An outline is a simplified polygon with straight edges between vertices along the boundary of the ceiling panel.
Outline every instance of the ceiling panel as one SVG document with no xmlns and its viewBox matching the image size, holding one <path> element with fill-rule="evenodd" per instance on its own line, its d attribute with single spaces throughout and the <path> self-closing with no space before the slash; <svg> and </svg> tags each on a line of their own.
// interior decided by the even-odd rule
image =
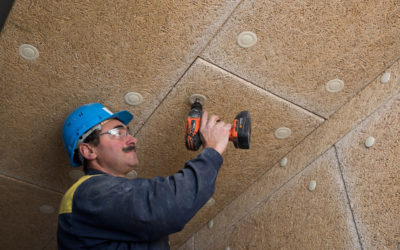
<svg viewBox="0 0 400 250">
<path fill-rule="evenodd" d="M 57 220 L 59 203 L 63 195 L 47 190 L 43 189 L 0 175 L 0 198 L 1 202 L 0 209 L 1 210 L 0 217 L 1 224 L 0 231 L 0 244 L 2 249 L 41 249 L 46 246 L 49 240 L 53 239 L 57 229 Z"/>
<path fill-rule="evenodd" d="M 345 0 L 319 1 L 306 0 L 302 1 L 292 0 L 282 2 L 278 0 L 266 1 L 245 1 L 237 8 L 228 21 L 202 54 L 203 58 L 258 85 L 319 115 L 327 118 L 395 60 L 400 56 L 400 6 L 398 0 L 370 1 Z M 256 34 L 257 42 L 253 47 L 243 48 L 238 45 L 237 36 L 243 31 L 250 31 Z M 339 79 L 344 81 L 344 89 L 337 93 L 330 93 L 325 90 L 325 84 L 332 79 Z"/>
<path fill-rule="evenodd" d="M 332 148 L 324 154 L 270 197 L 265 203 L 261 203 L 250 215 L 242 219 L 213 244 L 205 249 L 223 249 L 228 246 L 232 249 L 359 249 L 359 244 L 343 184 L 335 155 L 335 150 Z M 315 191 L 309 191 L 308 186 L 311 181 L 316 181 Z"/>
<path fill-rule="evenodd" d="M 128 109 L 133 112 L 136 118 L 133 127 L 137 130 L 149 116 L 206 44 L 239 1 L 209 1 L 198 3 L 182 1 L 41 1 L 18 0 L 16 1 L 0 38 L 0 63 L 1 113 L 2 127 L 1 144 L 9 146 L 0 152 L 2 157 L 0 172 L 40 185 L 63 191 L 73 182 L 68 176 L 68 163 L 61 141 L 61 127 L 66 116 L 81 104 L 92 102 L 101 102 L 114 111 Z M 27 61 L 18 55 L 19 46 L 25 43 L 33 44 L 39 51 L 39 58 L 34 61 Z M 127 91 L 138 91 L 143 97 L 143 103 L 133 108 L 125 104 L 123 98 Z"/>
<path fill-rule="evenodd" d="M 203 108 L 211 114 L 218 114 L 225 122 L 232 122 L 236 114 L 243 110 L 250 110 L 253 125 L 250 150 L 241 150 L 235 149 L 231 142 L 224 156 L 224 163 L 217 180 L 215 198 L 215 206 L 205 207 L 185 228 L 184 233 L 176 239 L 180 244 L 205 223 L 220 210 L 257 179 L 263 173 L 269 169 L 298 143 L 321 123 L 323 119 L 308 112 L 230 74 L 204 61 L 199 58 L 192 66 L 140 131 L 137 136 L 138 140 L 138 155 L 140 163 L 137 169 L 139 177 L 145 177 L 166 176 L 174 173 L 181 169 L 186 161 L 198 154 L 187 151 L 184 142 L 184 128 L 187 115 L 190 109 L 189 98 L 192 94 L 198 93 L 206 96 L 207 101 Z M 283 126 L 290 128 L 293 134 L 288 138 L 283 140 L 274 138 L 275 130 Z"/>
<path fill-rule="evenodd" d="M 369 249 L 379 248 L 396 249 L 400 241 L 400 209 L 398 205 L 400 202 L 400 189 L 399 182 L 400 170 L 399 166 L 400 144 L 400 96 L 398 95 L 387 104 L 343 138 L 337 145 L 339 158 L 342 165 L 343 176 L 345 181 L 353 209 L 355 218 L 364 248 Z M 375 143 L 369 148 L 365 146 L 366 140 L 370 137 L 375 137 Z"/>
</svg>

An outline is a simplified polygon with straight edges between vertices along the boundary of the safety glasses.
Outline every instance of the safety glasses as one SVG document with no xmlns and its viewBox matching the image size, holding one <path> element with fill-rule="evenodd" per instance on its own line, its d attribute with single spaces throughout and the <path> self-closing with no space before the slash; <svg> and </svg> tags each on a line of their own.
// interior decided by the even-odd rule
<svg viewBox="0 0 400 250">
<path fill-rule="evenodd" d="M 98 135 L 101 136 L 107 134 L 109 134 L 118 138 L 124 138 L 128 136 L 128 135 L 132 135 L 132 133 L 129 127 L 125 127 L 121 125 L 120 125 L 108 131 L 104 132 Z"/>
</svg>

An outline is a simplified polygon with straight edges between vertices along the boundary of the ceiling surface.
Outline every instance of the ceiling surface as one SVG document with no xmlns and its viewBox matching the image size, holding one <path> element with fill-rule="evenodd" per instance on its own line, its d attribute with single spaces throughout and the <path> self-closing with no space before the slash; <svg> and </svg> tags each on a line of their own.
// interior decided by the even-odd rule
<svg viewBox="0 0 400 250">
<path fill-rule="evenodd" d="M 137 151 L 140 163 L 135 169 L 138 176 L 146 178 L 171 175 L 181 169 L 185 162 L 198 153 L 186 151 L 184 143 L 184 123 L 190 108 L 189 97 L 193 94 L 201 94 L 208 98 L 203 108 L 229 122 L 242 110 L 250 110 L 253 125 L 250 150 L 239 150 L 230 145 L 224 156 L 224 163 L 217 180 L 213 202 L 203 207 L 182 232 L 171 236 L 171 245 L 175 248 L 181 245 L 215 216 L 247 190 L 285 156 L 311 137 L 316 143 L 324 136 L 317 133 L 322 126 L 340 127 L 343 120 L 337 119 L 341 108 L 346 106 L 350 116 L 356 116 L 362 108 L 352 103 L 360 92 L 366 89 L 400 58 L 400 4 L 398 0 L 369 1 L 312 1 L 306 0 L 272 1 L 80 1 L 16 0 L 0 36 L 0 85 L 1 103 L 0 196 L 2 201 L 0 218 L 4 225 L 0 231 L 0 243 L 7 249 L 55 249 L 58 204 L 63 194 L 81 173 L 70 166 L 61 140 L 61 129 L 66 116 L 76 108 L 85 103 L 100 102 L 113 111 L 128 110 L 136 116 L 131 125 L 138 140 Z M 18 54 L 21 44 L 30 44 L 38 49 L 39 57 L 28 61 Z M 238 42 L 239 33 L 250 31 L 258 38 L 252 47 L 241 47 Z M 143 98 L 143 102 L 132 107 L 124 102 L 124 94 L 137 91 Z M 285 198 L 270 206 L 285 206 L 291 195 L 289 186 L 278 194 Z M 327 91 L 327 83 L 332 80 L 344 84 L 342 89 L 335 93 Z M 331 168 L 313 166 L 323 178 L 334 178 Z M 275 136 L 275 131 L 283 126 L 292 132 L 288 138 L 280 139 Z M 331 151 L 321 160 L 337 169 Z M 321 152 L 313 151 L 312 157 L 317 157 Z M 330 140 L 331 146 L 341 137 Z M 267 216 L 260 211 L 258 217 Z M 342 209 L 333 205 L 332 210 Z M 340 150 L 351 151 L 344 146 Z"/>
</svg>

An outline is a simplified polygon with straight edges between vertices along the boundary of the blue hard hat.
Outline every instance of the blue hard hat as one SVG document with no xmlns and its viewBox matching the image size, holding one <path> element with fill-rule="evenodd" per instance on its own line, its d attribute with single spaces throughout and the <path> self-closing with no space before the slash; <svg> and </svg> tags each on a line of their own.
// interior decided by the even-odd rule
<svg viewBox="0 0 400 250">
<path fill-rule="evenodd" d="M 73 111 L 67 118 L 64 124 L 62 133 L 63 138 L 63 142 L 68 154 L 70 160 L 70 164 L 75 167 L 79 166 L 82 164 L 80 161 L 74 160 L 74 154 L 77 147 L 77 143 L 81 136 L 87 131 L 98 124 L 106 120 L 115 118 L 119 120 L 126 125 L 132 120 L 134 116 L 130 112 L 126 111 L 121 111 L 117 113 L 113 113 L 100 103 L 93 103 L 89 104 L 83 105 Z"/>
</svg>

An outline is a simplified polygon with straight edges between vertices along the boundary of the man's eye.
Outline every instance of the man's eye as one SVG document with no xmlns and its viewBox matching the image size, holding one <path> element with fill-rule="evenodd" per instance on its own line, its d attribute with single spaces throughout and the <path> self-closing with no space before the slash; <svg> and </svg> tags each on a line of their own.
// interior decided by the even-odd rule
<svg viewBox="0 0 400 250">
<path fill-rule="evenodd" d="M 117 128 L 116 130 L 111 130 L 109 131 L 111 135 L 118 136 L 120 136 L 120 132 Z"/>
</svg>

